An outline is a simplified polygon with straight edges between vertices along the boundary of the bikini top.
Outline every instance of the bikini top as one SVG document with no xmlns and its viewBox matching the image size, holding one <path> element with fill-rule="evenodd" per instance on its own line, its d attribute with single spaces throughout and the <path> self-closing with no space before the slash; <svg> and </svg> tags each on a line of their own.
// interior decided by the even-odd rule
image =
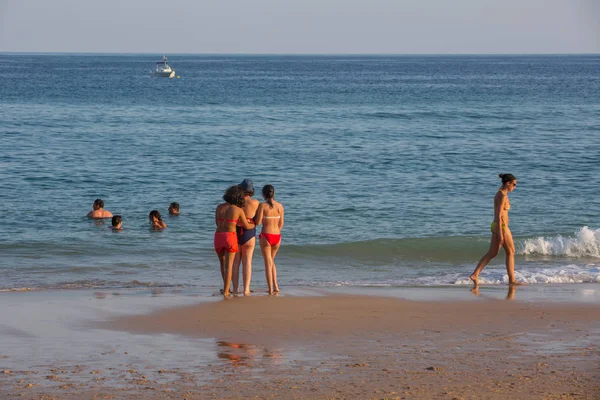
<svg viewBox="0 0 600 400">
<path fill-rule="evenodd" d="M 282 216 L 278 215 L 276 216 L 264 216 L 263 219 L 278 219 Z"/>
</svg>

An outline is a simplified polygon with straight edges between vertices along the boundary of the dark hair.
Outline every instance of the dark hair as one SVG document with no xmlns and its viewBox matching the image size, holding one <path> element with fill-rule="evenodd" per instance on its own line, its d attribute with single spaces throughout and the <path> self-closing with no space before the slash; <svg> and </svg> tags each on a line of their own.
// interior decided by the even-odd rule
<svg viewBox="0 0 600 400">
<path fill-rule="evenodd" d="M 508 174 L 500 173 L 499 176 L 502 181 L 503 185 L 509 182 L 516 180 L 516 178 L 514 175 L 510 174 Z"/>
<path fill-rule="evenodd" d="M 120 215 L 114 215 L 112 218 L 112 226 L 116 226 L 120 223 L 122 222 L 122 216 Z"/>
<path fill-rule="evenodd" d="M 171 202 L 169 207 L 170 209 L 174 209 L 178 211 L 179 211 L 180 205 L 179 207 L 179 203 L 175 202 Z"/>
<path fill-rule="evenodd" d="M 255 192 L 253 191 L 255 190 L 244 190 L 244 195 L 251 196 L 253 196 Z"/>
<path fill-rule="evenodd" d="M 157 210 L 152 210 L 149 214 L 149 219 L 152 219 L 152 217 L 156 217 L 159 221 L 162 221 L 162 219 L 159 211 Z"/>
<path fill-rule="evenodd" d="M 230 204 L 235 205 L 241 208 L 245 206 L 244 190 L 237 185 L 235 185 L 228 188 L 225 192 L 222 198 L 226 202 Z"/>
<path fill-rule="evenodd" d="M 273 204 L 272 200 L 274 197 L 275 191 L 273 186 L 269 184 L 266 184 L 262 189 L 262 194 L 265 199 L 271 208 L 273 208 Z"/>
<path fill-rule="evenodd" d="M 96 199 L 94 202 L 94 206 L 99 206 L 97 207 L 102 208 L 104 207 L 104 203 L 102 199 Z"/>
</svg>

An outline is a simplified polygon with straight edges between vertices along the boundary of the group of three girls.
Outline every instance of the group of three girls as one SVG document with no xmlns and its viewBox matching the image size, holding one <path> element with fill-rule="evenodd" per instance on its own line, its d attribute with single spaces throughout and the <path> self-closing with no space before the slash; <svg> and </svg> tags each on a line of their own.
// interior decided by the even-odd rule
<svg viewBox="0 0 600 400">
<path fill-rule="evenodd" d="M 230 287 L 233 282 L 233 292 L 238 293 L 240 263 L 243 267 L 244 295 L 249 295 L 252 267 L 251 263 L 256 241 L 256 226 L 262 225 L 259 241 L 264 261 L 266 278 L 269 295 L 279 292 L 276 267 L 274 260 L 279 249 L 281 241 L 281 230 L 284 224 L 284 209 L 281 203 L 274 200 L 275 191 L 273 185 L 265 185 L 262 189 L 262 193 L 265 203 L 251 198 L 254 194 L 254 187 L 251 179 L 246 179 L 241 183 L 226 189 L 223 199 L 225 202 L 218 205 L 215 212 L 216 231 L 214 241 L 214 247 L 219 259 L 222 277 L 224 286 L 222 292 L 225 297 L 230 295 Z"/>
</svg>

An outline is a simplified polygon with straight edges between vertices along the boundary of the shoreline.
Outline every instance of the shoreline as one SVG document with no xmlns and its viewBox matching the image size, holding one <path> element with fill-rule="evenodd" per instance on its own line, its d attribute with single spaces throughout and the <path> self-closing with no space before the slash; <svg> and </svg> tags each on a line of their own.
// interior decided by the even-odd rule
<svg viewBox="0 0 600 400">
<path fill-rule="evenodd" d="M 4 397 L 63 399 L 106 398 L 190 399 L 255 397 L 264 398 L 448 398 L 555 398 L 568 397 L 592 399 L 600 392 L 599 351 L 596 344 L 600 338 L 600 301 L 556 301 L 577 288 L 541 288 L 516 291 L 512 301 L 505 301 L 507 287 L 482 287 L 478 297 L 464 288 L 457 291 L 452 288 L 343 288 L 336 290 L 300 287 L 278 296 L 257 295 L 227 299 L 193 291 L 115 291 L 37 292 L 0 294 L 0 318 L 0 373 L 0 394 Z M 578 288 L 599 293 L 600 288 Z"/>
</svg>

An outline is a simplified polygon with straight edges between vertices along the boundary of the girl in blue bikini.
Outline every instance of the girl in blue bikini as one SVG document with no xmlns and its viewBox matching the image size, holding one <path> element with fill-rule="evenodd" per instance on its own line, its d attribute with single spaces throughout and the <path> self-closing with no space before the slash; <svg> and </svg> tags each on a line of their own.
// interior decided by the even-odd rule
<svg viewBox="0 0 600 400">
<path fill-rule="evenodd" d="M 239 270 L 240 264 L 243 265 L 243 277 L 244 295 L 248 295 L 251 293 L 250 289 L 250 285 L 252 273 L 252 259 L 256 243 L 256 228 L 248 229 L 243 228 L 238 222 L 237 232 L 239 247 L 239 251 L 236 255 L 233 266 L 233 281 L 234 293 L 238 293 L 239 279 Z M 247 178 L 238 185 L 244 191 L 245 203 L 243 209 L 249 223 L 254 223 L 253 219 L 259 206 L 259 201 L 250 197 L 254 195 L 254 188 L 252 180 Z"/>
<path fill-rule="evenodd" d="M 470 277 L 476 288 L 478 284 L 478 276 L 483 269 L 492 259 L 496 257 L 501 247 L 504 248 L 506 256 L 506 267 L 509 281 L 509 285 L 521 285 L 522 283 L 516 280 L 514 270 L 514 258 L 515 248 L 511 232 L 508 225 L 509 221 L 508 214 L 510 207 L 510 203 L 507 195 L 516 188 L 517 180 L 515 176 L 511 174 L 498 174 L 503 184 L 496 194 L 494 200 L 494 219 L 490 227 L 492 236 L 489 250 L 480 260 Z"/>
</svg>

